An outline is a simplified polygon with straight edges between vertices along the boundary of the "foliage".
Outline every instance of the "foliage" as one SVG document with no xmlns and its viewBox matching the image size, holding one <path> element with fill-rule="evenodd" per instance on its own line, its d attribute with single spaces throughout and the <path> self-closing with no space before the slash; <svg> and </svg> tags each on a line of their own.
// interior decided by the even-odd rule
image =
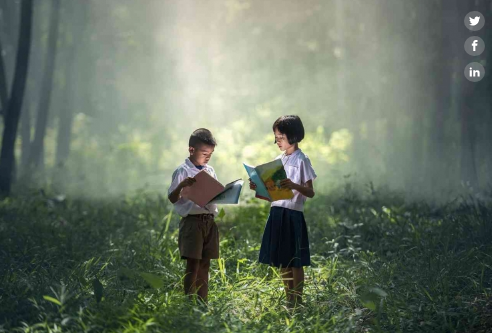
<svg viewBox="0 0 492 333">
<path fill-rule="evenodd" d="M 189 302 L 182 292 L 183 263 L 177 249 L 177 227 L 179 218 L 162 197 L 143 191 L 133 196 L 110 201 L 74 200 L 34 193 L 27 196 L 4 199 L 0 204 L 0 313 L 1 331 L 10 332 L 273 332 L 283 331 L 310 332 L 487 332 L 492 326 L 490 298 L 492 273 L 491 245 L 492 235 L 491 221 L 492 207 L 480 200 L 463 197 L 451 204 L 435 207 L 421 203 L 409 203 L 389 192 L 373 191 L 361 198 L 348 185 L 336 195 L 318 196 L 307 202 L 305 215 L 308 223 L 313 266 L 306 269 L 305 305 L 292 311 L 285 307 L 283 288 L 277 271 L 256 262 L 260 240 L 269 206 L 252 198 L 235 207 L 227 207 L 218 222 L 221 235 L 221 259 L 212 261 L 209 307 Z"/>
</svg>

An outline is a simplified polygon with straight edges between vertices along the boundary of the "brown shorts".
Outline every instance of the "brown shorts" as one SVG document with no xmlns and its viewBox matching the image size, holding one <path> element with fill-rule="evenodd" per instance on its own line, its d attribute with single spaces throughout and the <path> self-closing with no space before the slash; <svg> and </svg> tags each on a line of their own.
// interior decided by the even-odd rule
<svg viewBox="0 0 492 333">
<path fill-rule="evenodd" d="M 179 224 L 179 231 L 178 244 L 182 260 L 183 259 L 191 258 L 194 259 L 219 259 L 219 235 L 218 228 L 214 220 L 214 216 L 211 214 L 200 214 L 198 215 L 189 215 L 182 218 Z"/>
</svg>

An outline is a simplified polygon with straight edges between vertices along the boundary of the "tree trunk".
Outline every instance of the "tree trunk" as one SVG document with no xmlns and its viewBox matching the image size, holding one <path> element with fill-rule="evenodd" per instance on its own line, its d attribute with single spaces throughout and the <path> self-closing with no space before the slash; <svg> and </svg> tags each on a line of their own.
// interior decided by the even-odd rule
<svg viewBox="0 0 492 333">
<path fill-rule="evenodd" d="M 81 8 L 77 7 L 77 3 L 72 3 L 71 21 L 74 22 L 71 28 L 72 42 L 66 58 L 65 70 L 66 76 L 64 91 L 64 102 L 59 115 L 59 124 L 56 151 L 56 168 L 53 180 L 54 186 L 60 188 L 61 183 L 65 181 L 66 165 L 66 161 L 69 156 L 72 133 L 72 129 L 74 114 L 76 91 L 76 75 L 80 67 L 80 55 L 77 51 L 82 42 L 85 31 L 87 16 L 87 4 L 83 3 Z M 82 10 L 82 14 L 78 13 Z"/>
<path fill-rule="evenodd" d="M 9 93 L 8 93 L 15 63 L 15 58 L 13 57 L 14 43 L 13 41 L 16 40 L 16 33 L 18 30 L 18 22 L 15 18 L 18 14 L 18 5 L 12 1 L 4 1 L 0 3 L 0 8 L 2 11 L 2 29 L 0 37 L 0 104 L 1 102 L 0 116 L 6 117 L 5 116 L 8 105 Z"/>
<path fill-rule="evenodd" d="M 7 87 L 11 84 L 13 79 L 15 63 L 15 42 L 18 38 L 19 24 L 19 20 L 16 19 L 20 14 L 18 2 L 10 0 L 4 0 L 0 3 L 0 7 L 2 11 L 2 32 L 1 36 L 3 47 L 2 49 L 4 58 L 5 72 Z"/>
<path fill-rule="evenodd" d="M 430 180 L 431 190 L 435 191 L 438 186 L 443 183 L 444 179 L 450 175 L 445 171 L 447 162 L 445 161 L 446 151 L 446 145 L 444 132 L 446 119 L 450 118 L 452 79 L 452 45 L 454 36 L 450 33 L 456 21 L 456 16 L 457 9 L 454 0 L 449 3 L 445 0 L 441 0 L 439 5 L 440 9 L 434 14 L 440 21 L 438 39 L 440 42 L 438 54 L 432 65 L 436 70 L 435 81 L 433 85 L 436 89 L 435 110 L 432 119 L 430 147 L 430 155 L 431 175 Z"/>
<path fill-rule="evenodd" d="M 470 186 L 476 188 L 478 184 L 478 180 L 475 156 L 475 148 L 476 144 L 475 135 L 473 106 L 469 105 L 470 98 L 470 94 L 463 96 L 463 102 L 460 107 L 461 125 L 461 180 L 466 186 Z M 464 86 L 475 84 L 465 79 L 463 83 Z M 471 88 L 465 88 L 466 90 Z"/>
<path fill-rule="evenodd" d="M 8 85 L 6 76 L 4 63 L 3 56 L 3 47 L 0 39 L 0 105 L 1 103 L 0 115 L 3 116 L 5 115 L 5 110 L 7 109 L 8 91 Z"/>
<path fill-rule="evenodd" d="M 67 69 L 66 82 L 67 85 L 64 90 L 64 101 L 59 117 L 59 124 L 57 140 L 56 159 L 56 163 L 57 167 L 63 167 L 67 158 L 68 158 L 70 149 L 71 136 L 73 119 L 74 97 L 75 92 L 74 89 L 74 80 L 77 67 L 74 60 L 75 58 L 74 53 L 76 46 L 72 44 L 68 61 L 70 65 Z"/>
<path fill-rule="evenodd" d="M 29 98 L 27 98 L 30 92 L 26 92 L 25 97 L 26 95 L 25 101 L 21 115 L 21 120 L 20 118 L 21 124 L 20 132 L 21 140 L 21 158 L 19 170 L 20 170 L 19 174 L 21 175 L 27 171 L 26 167 L 28 163 L 29 153 L 30 148 L 31 144 L 31 109 L 29 103 Z"/>
<path fill-rule="evenodd" d="M 2 142 L 2 147 L 0 155 L 0 193 L 3 195 L 10 195 L 13 172 L 15 165 L 15 157 L 14 152 L 15 142 L 26 82 L 30 48 L 32 18 L 33 0 L 23 0 L 21 4 L 21 21 L 18 42 L 17 56 L 14 79 L 12 90 L 12 94 L 8 104 L 8 107 L 5 119 L 5 125 Z"/>
<path fill-rule="evenodd" d="M 42 91 L 37 115 L 35 135 L 30 151 L 29 160 L 29 169 L 36 171 L 41 165 L 43 159 L 44 143 L 44 139 L 46 131 L 52 91 L 54 70 L 57 51 L 57 44 L 60 13 L 60 0 L 53 0 L 52 11 L 48 40 L 48 52 L 46 56 L 45 62 L 43 79 L 41 87 Z"/>
<path fill-rule="evenodd" d="M 346 75 L 348 74 L 346 55 L 347 50 L 345 36 L 346 25 L 344 16 L 346 9 L 345 0 L 336 0 L 335 5 L 335 9 L 337 13 L 335 23 L 338 37 L 337 44 L 338 55 L 337 70 L 337 101 L 338 105 L 337 112 L 342 115 L 346 113 L 347 107 Z"/>
<path fill-rule="evenodd" d="M 31 146 L 32 138 L 31 132 L 34 112 L 37 107 L 40 94 L 43 69 L 43 54 L 42 50 L 45 48 L 42 42 L 44 31 L 40 17 L 35 15 L 33 19 L 33 23 L 31 41 L 31 52 L 29 62 L 28 79 L 24 96 L 24 100 L 23 107 L 21 111 L 20 126 L 21 148 L 21 154 L 19 166 L 20 176 L 25 176 L 28 171 L 29 154 Z M 34 3 L 33 12 L 38 14 L 38 9 L 42 12 L 42 2 Z"/>
</svg>

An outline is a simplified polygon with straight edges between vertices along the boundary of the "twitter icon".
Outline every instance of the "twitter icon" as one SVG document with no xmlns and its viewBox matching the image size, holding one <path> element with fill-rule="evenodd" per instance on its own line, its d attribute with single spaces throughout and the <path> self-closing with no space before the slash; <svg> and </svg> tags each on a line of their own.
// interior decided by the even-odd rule
<svg viewBox="0 0 492 333">
<path fill-rule="evenodd" d="M 471 26 L 475 26 L 479 23 L 480 19 L 480 16 L 477 16 L 474 18 L 469 17 L 470 24 Z"/>
<path fill-rule="evenodd" d="M 465 20 L 464 21 L 465 25 L 469 30 L 473 31 L 477 31 L 481 29 L 484 25 L 485 23 L 485 19 L 483 15 L 480 12 L 476 11 L 472 11 L 465 16 Z"/>
</svg>

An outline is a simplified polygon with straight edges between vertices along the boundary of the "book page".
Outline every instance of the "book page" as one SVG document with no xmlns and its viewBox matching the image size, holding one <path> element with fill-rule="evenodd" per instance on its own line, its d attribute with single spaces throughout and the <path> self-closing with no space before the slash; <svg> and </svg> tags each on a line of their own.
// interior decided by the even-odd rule
<svg viewBox="0 0 492 333">
<path fill-rule="evenodd" d="M 219 204 L 238 204 L 239 200 L 239 198 L 244 182 L 243 180 L 237 180 L 233 182 L 226 185 L 225 190 L 219 194 L 208 203 Z"/>
<path fill-rule="evenodd" d="M 244 163 L 243 164 L 252 182 L 256 184 L 256 197 L 264 200 L 271 201 L 272 201 L 270 195 L 265 186 L 263 182 L 257 173 L 254 167 L 251 166 Z"/>
<path fill-rule="evenodd" d="M 285 170 L 281 160 L 279 159 L 257 166 L 255 169 L 257 173 L 262 180 L 272 200 L 273 201 L 290 199 L 294 197 L 293 191 L 290 189 L 280 187 L 280 181 L 287 178 Z"/>
</svg>

